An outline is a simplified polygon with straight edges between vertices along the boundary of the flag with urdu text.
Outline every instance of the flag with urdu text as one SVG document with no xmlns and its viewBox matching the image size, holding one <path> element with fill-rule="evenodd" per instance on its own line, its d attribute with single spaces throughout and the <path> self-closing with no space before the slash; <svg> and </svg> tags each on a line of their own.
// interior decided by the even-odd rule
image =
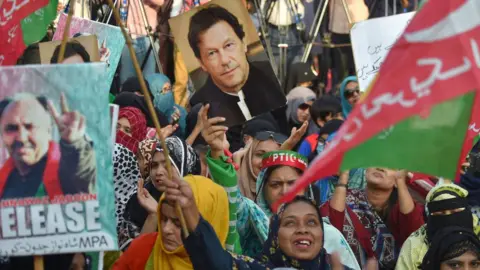
<svg viewBox="0 0 480 270">
<path fill-rule="evenodd" d="M 377 76 L 340 129 L 331 143 L 296 182 L 292 188 L 275 206 L 290 200 L 310 183 L 318 179 L 337 174 L 341 171 L 357 168 L 379 167 L 403 169 L 447 178 L 454 179 L 462 162 L 470 150 L 473 140 L 480 130 L 480 0 L 443 0 L 426 2 L 410 23 L 401 37 L 392 48 L 382 65 Z"/>
<path fill-rule="evenodd" d="M 48 26 L 55 18 L 57 13 L 58 0 L 0 0 L 0 65 L 12 65 L 16 64 L 17 59 L 21 56 L 25 48 L 31 44 L 39 41 L 45 36 Z"/>
</svg>

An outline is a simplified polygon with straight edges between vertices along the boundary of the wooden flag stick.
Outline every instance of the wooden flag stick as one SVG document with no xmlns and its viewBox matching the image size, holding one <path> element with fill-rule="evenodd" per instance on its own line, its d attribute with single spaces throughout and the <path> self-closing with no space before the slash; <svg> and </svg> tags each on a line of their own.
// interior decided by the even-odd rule
<svg viewBox="0 0 480 270">
<path fill-rule="evenodd" d="M 161 127 L 157 116 L 149 93 L 139 64 L 137 59 L 136 54 L 132 45 L 132 41 L 123 24 L 121 21 L 119 12 L 117 8 L 113 4 L 112 0 L 107 0 L 108 5 L 109 5 L 113 12 L 114 17 L 117 23 L 120 27 L 124 37 L 126 41 L 135 70 L 140 83 L 142 93 L 143 93 L 149 112 L 153 119 L 154 124 L 157 134 L 160 139 L 162 148 L 165 156 L 166 166 L 167 171 L 169 179 L 172 179 L 172 166 L 170 161 L 168 148 L 166 146 L 165 139 L 161 132 Z M 185 219 L 182 210 L 178 204 L 176 204 L 176 209 L 181 225 L 184 237 L 188 237 L 189 234 Z"/>
<path fill-rule="evenodd" d="M 62 39 L 60 49 L 57 63 L 61 63 L 64 59 L 64 55 L 67 42 L 69 38 L 69 33 L 71 22 L 73 16 L 74 10 L 75 0 L 70 0 L 69 3 L 69 9 L 67 18 L 66 23 L 65 25 Z"/>
<path fill-rule="evenodd" d="M 43 256 L 34 256 L 34 270 L 44 270 L 44 263 Z"/>
</svg>

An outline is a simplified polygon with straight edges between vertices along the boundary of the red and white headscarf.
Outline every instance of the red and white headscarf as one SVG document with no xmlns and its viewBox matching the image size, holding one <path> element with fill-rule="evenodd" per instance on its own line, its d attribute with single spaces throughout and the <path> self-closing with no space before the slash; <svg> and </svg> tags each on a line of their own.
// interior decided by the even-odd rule
<svg viewBox="0 0 480 270">
<path fill-rule="evenodd" d="M 116 138 L 116 142 L 124 146 L 134 153 L 137 153 L 139 143 L 145 139 L 147 131 L 146 120 L 145 116 L 142 111 L 137 108 L 133 107 L 124 107 L 119 110 L 119 115 L 118 119 L 125 118 L 129 121 L 130 124 L 131 136 L 127 134 L 120 130 L 117 130 Z"/>
</svg>

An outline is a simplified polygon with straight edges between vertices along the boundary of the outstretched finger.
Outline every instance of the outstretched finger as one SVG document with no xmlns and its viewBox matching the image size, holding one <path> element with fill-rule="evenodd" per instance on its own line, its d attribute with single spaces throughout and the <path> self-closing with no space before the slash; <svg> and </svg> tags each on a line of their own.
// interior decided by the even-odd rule
<svg viewBox="0 0 480 270">
<path fill-rule="evenodd" d="M 69 112 L 68 104 L 65 96 L 64 93 L 61 93 L 61 99 L 60 97 L 61 102 L 61 106 L 62 114 L 64 114 L 68 112 Z"/>
<path fill-rule="evenodd" d="M 200 116 L 203 124 L 204 124 L 204 129 L 206 124 L 207 126 L 208 122 L 208 112 L 210 105 L 208 104 L 204 105 L 203 105 L 200 110 L 199 113 Z"/>
<path fill-rule="evenodd" d="M 48 100 L 47 105 L 49 111 L 54 120 L 57 125 L 57 126 L 61 126 L 61 122 L 60 117 L 61 117 L 52 101 L 50 100 Z"/>
</svg>

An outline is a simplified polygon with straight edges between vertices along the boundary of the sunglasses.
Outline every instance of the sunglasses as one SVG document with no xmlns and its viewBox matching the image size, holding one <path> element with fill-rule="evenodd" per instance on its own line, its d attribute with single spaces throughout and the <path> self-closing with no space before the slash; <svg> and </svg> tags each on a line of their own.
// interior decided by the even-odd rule
<svg viewBox="0 0 480 270">
<path fill-rule="evenodd" d="M 302 104 L 298 107 L 300 110 L 306 110 L 310 108 L 312 106 L 306 103 L 304 103 Z"/>
<path fill-rule="evenodd" d="M 271 139 L 275 141 L 275 142 L 279 144 L 283 144 L 288 138 L 288 137 L 282 134 L 269 131 L 261 131 L 257 133 L 256 132 L 255 139 L 256 139 L 260 141 L 265 141 Z"/>
<path fill-rule="evenodd" d="M 349 98 L 350 98 L 356 94 L 359 94 L 360 92 L 359 88 L 357 87 L 353 89 L 345 89 L 344 93 L 344 97 L 348 99 Z"/>
</svg>

